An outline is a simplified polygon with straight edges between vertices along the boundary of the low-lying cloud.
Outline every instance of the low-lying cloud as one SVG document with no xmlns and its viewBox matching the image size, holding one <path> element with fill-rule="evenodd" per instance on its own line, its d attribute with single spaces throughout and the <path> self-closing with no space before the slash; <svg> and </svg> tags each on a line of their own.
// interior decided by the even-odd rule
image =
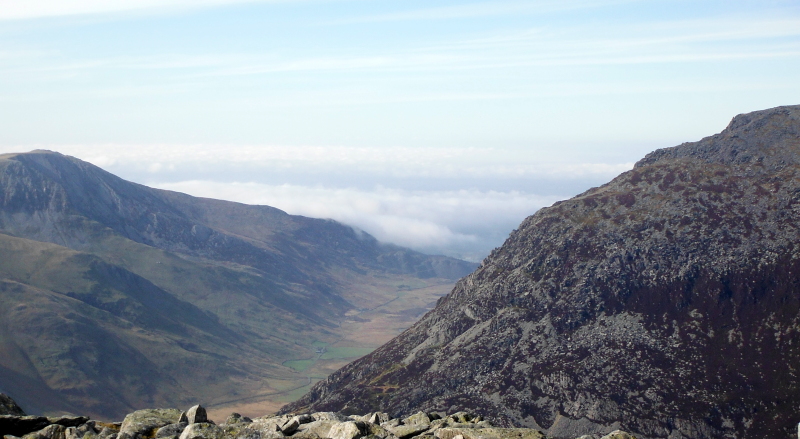
<svg viewBox="0 0 800 439">
<path fill-rule="evenodd" d="M 473 260 L 479 260 L 494 247 L 525 217 L 561 198 L 556 196 L 542 196 L 528 193 L 469 190 L 447 191 L 415 191 L 378 187 L 372 190 L 349 188 L 332 188 L 319 186 L 271 185 L 252 183 L 227 183 L 198 180 L 170 183 L 152 183 L 156 187 L 202 196 L 276 207 L 289 213 L 320 218 L 331 218 L 366 231 L 381 240 L 429 252 L 447 254 Z"/>
<path fill-rule="evenodd" d="M 90 162 L 126 179 L 153 187 L 182 192 L 197 196 L 273 206 L 292 214 L 333 219 L 365 231 L 382 241 L 410 247 L 423 252 L 448 255 L 478 261 L 503 242 L 524 218 L 541 208 L 600 184 L 631 168 L 632 162 L 617 163 L 594 160 L 585 153 L 580 158 L 569 154 L 568 148 L 448 148 L 320 146 L 140 145 L 40 145 Z M 32 148 L 17 148 L 17 152 Z"/>
</svg>

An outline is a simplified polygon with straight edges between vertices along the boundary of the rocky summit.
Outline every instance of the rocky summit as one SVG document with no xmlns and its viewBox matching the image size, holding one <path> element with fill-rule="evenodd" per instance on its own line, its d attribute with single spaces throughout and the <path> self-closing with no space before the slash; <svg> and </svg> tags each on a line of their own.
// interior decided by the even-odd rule
<svg viewBox="0 0 800 439">
<path fill-rule="evenodd" d="M 535 427 L 552 437 L 571 437 L 623 429 L 643 438 L 780 438 L 796 434 L 800 398 L 800 106 L 788 106 L 736 116 L 723 132 L 695 142 L 655 151 L 609 183 L 542 210 L 527 218 L 511 236 L 414 326 L 371 354 L 336 372 L 282 412 L 304 411 L 387 412 L 395 414 L 458 409 L 481 413 L 495 425 Z"/>
</svg>

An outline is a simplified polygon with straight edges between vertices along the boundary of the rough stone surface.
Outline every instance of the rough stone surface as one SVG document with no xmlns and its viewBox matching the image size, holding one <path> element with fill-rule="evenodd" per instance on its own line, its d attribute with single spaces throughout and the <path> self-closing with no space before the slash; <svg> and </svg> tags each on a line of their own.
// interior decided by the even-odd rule
<svg viewBox="0 0 800 439">
<path fill-rule="evenodd" d="M 521 428 L 474 428 L 470 429 L 452 428 L 444 428 L 438 430 L 435 435 L 439 439 L 454 439 L 458 436 L 462 436 L 465 439 L 545 439 L 545 435 L 541 432 L 536 430 Z"/>
<path fill-rule="evenodd" d="M 443 413 L 419 412 L 402 419 L 392 417 L 385 413 L 369 413 L 365 415 L 344 415 L 340 413 L 324 412 L 291 416 L 285 415 L 258 417 L 252 420 L 235 413 L 228 417 L 225 423 L 216 426 L 212 421 L 189 424 L 185 422 L 163 423 L 183 418 L 181 411 L 170 409 L 148 409 L 128 414 L 123 422 L 110 424 L 79 417 L 39 418 L 36 430 L 21 436 L 10 435 L 7 430 L 0 430 L 0 436 L 4 439 L 113 439 L 122 438 L 145 439 L 387 439 L 545 439 L 544 435 L 538 430 L 519 428 L 498 428 L 492 426 L 480 416 L 472 416 L 464 411 L 449 416 Z M 631 439 L 622 432 L 613 432 L 617 435 L 603 439 Z M 601 439 L 598 434 L 585 439 Z M 382 426 L 369 420 L 382 421 Z M 281 430 L 280 425 L 293 427 Z M 392 431 L 401 432 L 397 436 Z"/>
<path fill-rule="evenodd" d="M 348 365 L 314 386 L 308 394 L 282 411 L 388 412 L 394 415 L 462 408 L 484 414 L 494 425 L 573 431 L 585 424 L 594 435 L 615 425 L 639 438 L 674 437 L 698 439 L 788 437 L 796 433 L 800 395 L 800 295 L 796 294 L 800 279 L 800 105 L 737 115 L 722 133 L 698 141 L 656 151 L 607 184 L 543 209 L 526 219 L 510 237 L 417 324 L 371 354 Z"/>
<path fill-rule="evenodd" d="M 225 422 L 225 424 L 249 423 L 250 423 L 254 422 L 250 418 L 234 412 L 230 415 L 228 417 Z"/>
<path fill-rule="evenodd" d="M 189 424 L 200 423 L 204 423 L 208 422 L 207 414 L 205 408 L 200 405 L 195 405 L 189 409 L 186 413 L 187 421 Z"/>
<path fill-rule="evenodd" d="M 0 393 L 0 415 L 26 416 L 25 413 L 10 396 Z"/>
<path fill-rule="evenodd" d="M 50 424 L 50 423 L 46 417 L 38 416 L 24 416 L 0 415 L 0 434 L 11 435 L 20 437 L 26 434 L 40 430 Z"/>
<path fill-rule="evenodd" d="M 327 436 L 331 439 L 357 439 L 363 435 L 362 430 L 356 422 L 350 421 L 338 423 L 331 428 Z"/>
<path fill-rule="evenodd" d="M 181 411 L 174 409 L 146 409 L 136 411 L 126 416 L 121 425 L 118 438 L 121 439 L 136 439 L 154 436 L 157 429 L 177 422 L 181 416 Z"/>
<path fill-rule="evenodd" d="M 157 438 L 171 439 L 175 439 L 179 438 L 181 434 L 188 425 L 187 423 L 183 422 L 178 422 L 180 423 L 175 423 L 164 426 L 158 429 L 155 436 Z"/>
<path fill-rule="evenodd" d="M 30 433 L 24 436 L 23 439 L 66 439 L 66 426 L 56 424 L 52 424 L 34 433 Z"/>
</svg>

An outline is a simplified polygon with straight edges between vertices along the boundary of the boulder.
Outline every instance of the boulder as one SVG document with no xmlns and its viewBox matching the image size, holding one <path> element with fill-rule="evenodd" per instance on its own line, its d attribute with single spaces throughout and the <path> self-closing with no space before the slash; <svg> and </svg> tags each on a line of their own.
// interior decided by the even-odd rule
<svg viewBox="0 0 800 439">
<path fill-rule="evenodd" d="M 329 433 L 333 426 L 342 422 L 338 420 L 316 420 L 312 422 L 300 425 L 297 432 L 292 435 L 293 438 L 309 439 L 330 438 Z"/>
<path fill-rule="evenodd" d="M 336 421 L 343 422 L 349 420 L 346 416 L 333 412 L 319 412 L 311 414 L 312 421 Z"/>
<path fill-rule="evenodd" d="M 88 417 L 62 416 L 58 417 L 48 417 L 47 419 L 50 424 L 56 424 L 61 425 L 65 427 L 77 427 L 85 424 L 90 421 Z"/>
<path fill-rule="evenodd" d="M 284 434 L 289 435 L 293 434 L 297 430 L 301 424 L 300 420 L 296 417 L 293 417 L 279 427 Z"/>
<path fill-rule="evenodd" d="M 21 437 L 29 433 L 36 432 L 46 427 L 51 424 L 46 417 L 36 416 L 22 416 L 0 415 L 0 432 L 5 435 L 11 435 Z"/>
<path fill-rule="evenodd" d="M 380 412 L 376 412 L 369 415 L 368 414 L 369 418 L 365 420 L 368 422 L 379 425 L 384 423 L 390 420 L 392 418 L 386 413 Z"/>
<path fill-rule="evenodd" d="M 26 414 L 17 404 L 11 397 L 5 394 L 0 393 L 0 415 L 26 416 Z"/>
<path fill-rule="evenodd" d="M 164 426 L 158 429 L 155 436 L 158 439 L 178 439 L 184 430 L 189 424 L 185 422 L 179 422 Z"/>
<path fill-rule="evenodd" d="M 626 432 L 620 430 L 616 430 L 601 438 L 602 439 L 636 439 L 634 436 Z"/>
<path fill-rule="evenodd" d="M 225 430 L 218 426 L 208 423 L 196 423 L 192 424 L 189 424 L 183 431 L 179 438 L 180 439 L 229 439 L 225 434 Z"/>
<path fill-rule="evenodd" d="M 439 439 L 455 439 L 459 434 L 465 439 L 546 439 L 545 435 L 538 430 L 523 428 L 442 428 L 435 432 L 435 437 Z"/>
<path fill-rule="evenodd" d="M 356 439 L 363 436 L 362 430 L 357 423 L 352 421 L 343 422 L 333 425 L 329 432 L 327 437 L 331 439 Z"/>
<path fill-rule="evenodd" d="M 141 439 L 150 437 L 154 437 L 156 430 L 167 425 L 177 423 L 181 415 L 181 411 L 174 409 L 147 409 L 136 411 L 127 415 L 121 425 L 119 432 L 118 439 Z"/>
<path fill-rule="evenodd" d="M 240 415 L 242 414 L 236 413 L 235 412 L 230 415 L 227 418 L 224 423 L 225 424 L 229 424 L 248 423 L 252 423 L 253 421 L 251 418 Z"/>
<path fill-rule="evenodd" d="M 56 424 L 52 424 L 36 432 L 30 433 L 24 436 L 23 435 L 23 439 L 66 439 L 66 428 L 62 425 Z"/>
<path fill-rule="evenodd" d="M 109 423 L 95 422 L 95 429 L 99 430 L 98 437 L 100 439 L 116 439 L 116 436 L 119 432 L 121 427 L 121 423 Z"/>
<path fill-rule="evenodd" d="M 376 424 L 370 423 L 364 423 L 360 426 L 363 432 L 366 436 L 384 439 L 397 439 L 397 437 L 393 434 L 381 426 Z"/>
<path fill-rule="evenodd" d="M 428 430 L 430 424 L 425 424 L 389 426 L 387 425 L 381 426 L 400 439 L 403 439 L 418 435 L 423 432 Z M 450 437 L 445 439 L 451 439 Z"/>
<path fill-rule="evenodd" d="M 206 410 L 200 405 L 195 405 L 186 412 L 186 416 L 189 424 L 200 423 L 207 423 L 208 421 Z"/>
<path fill-rule="evenodd" d="M 431 420 L 429 416 L 425 413 L 420 411 L 415 414 L 403 419 L 403 424 L 408 425 L 423 425 L 427 427 L 431 425 Z"/>
</svg>

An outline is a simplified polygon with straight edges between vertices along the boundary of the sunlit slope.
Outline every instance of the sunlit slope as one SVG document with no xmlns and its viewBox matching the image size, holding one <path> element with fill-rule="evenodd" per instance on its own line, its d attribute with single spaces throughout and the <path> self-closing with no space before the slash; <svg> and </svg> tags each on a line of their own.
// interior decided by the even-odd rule
<svg viewBox="0 0 800 439">
<path fill-rule="evenodd" d="M 475 265 L 445 257 L 435 257 L 380 243 L 368 235 L 333 221 L 292 216 L 268 206 L 250 206 L 156 190 L 127 182 L 82 161 L 47 151 L 0 156 L 0 276 L 3 280 L 0 319 L 4 355 L 0 355 L 0 389 L 11 394 L 31 412 L 73 411 L 112 419 L 139 407 L 158 405 L 180 406 L 197 400 L 208 404 L 290 398 L 296 390 L 325 376 L 349 357 L 319 358 L 318 346 L 328 346 L 335 352 L 360 355 L 377 345 L 375 340 L 359 340 L 361 329 L 373 325 L 385 330 L 375 338 L 386 340 L 414 322 L 408 318 L 432 307 L 437 294 L 443 294 L 457 277 L 473 269 Z M 310 373 L 291 367 L 295 360 L 313 359 Z"/>
</svg>

